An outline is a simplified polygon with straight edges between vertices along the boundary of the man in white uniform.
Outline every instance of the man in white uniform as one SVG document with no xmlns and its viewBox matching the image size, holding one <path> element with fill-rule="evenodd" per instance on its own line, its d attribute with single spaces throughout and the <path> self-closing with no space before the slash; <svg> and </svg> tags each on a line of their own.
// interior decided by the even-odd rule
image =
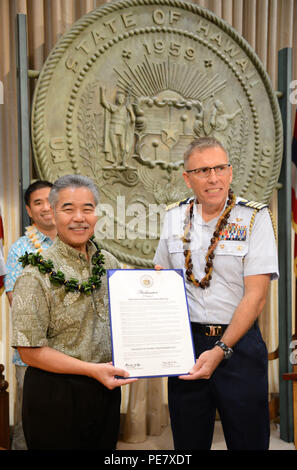
<svg viewBox="0 0 297 470">
<path fill-rule="evenodd" d="M 187 376 L 168 378 L 168 395 L 172 429 L 176 449 L 211 449 L 216 408 L 219 412 L 228 449 L 268 449 L 270 428 L 268 403 L 267 350 L 256 321 L 264 306 L 270 280 L 278 278 L 277 248 L 270 213 L 264 204 L 255 203 L 236 197 L 230 189 L 232 170 L 227 153 L 221 144 L 215 138 L 202 138 L 193 142 L 185 154 L 185 170 L 183 174 L 187 186 L 193 190 L 194 197 L 173 205 L 167 212 L 161 237 L 154 260 L 157 267 L 172 268 L 184 268 L 190 317 L 196 356 L 196 364 Z"/>
</svg>

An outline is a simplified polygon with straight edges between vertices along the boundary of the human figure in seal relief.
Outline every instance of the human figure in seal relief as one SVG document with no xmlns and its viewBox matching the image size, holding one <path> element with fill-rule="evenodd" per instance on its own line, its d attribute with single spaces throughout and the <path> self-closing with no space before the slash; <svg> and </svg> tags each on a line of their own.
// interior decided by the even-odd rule
<svg viewBox="0 0 297 470">
<path fill-rule="evenodd" d="M 210 121 L 210 125 L 213 129 L 213 131 L 222 132 L 226 130 L 229 124 L 236 116 L 241 110 L 237 109 L 234 113 L 230 114 L 225 113 L 224 105 L 223 104 L 221 100 L 215 100 L 214 104 L 214 108 L 211 117 Z"/>
<path fill-rule="evenodd" d="M 119 90 L 116 92 L 115 104 L 110 103 L 106 100 L 104 87 L 100 87 L 100 104 L 110 112 L 109 132 L 109 136 L 115 168 L 120 165 L 121 166 L 127 167 L 127 159 L 132 149 L 133 141 L 132 137 L 133 137 L 134 124 L 136 119 L 131 105 L 127 103 L 127 98 L 125 93 Z"/>
<path fill-rule="evenodd" d="M 226 113 L 224 105 L 222 101 L 218 99 L 214 101 L 211 99 L 202 107 L 195 117 L 195 121 L 193 129 L 197 137 L 208 136 L 216 137 L 222 141 L 226 139 L 227 134 L 227 130 L 232 120 L 241 112 L 240 108 L 232 113 Z"/>
</svg>

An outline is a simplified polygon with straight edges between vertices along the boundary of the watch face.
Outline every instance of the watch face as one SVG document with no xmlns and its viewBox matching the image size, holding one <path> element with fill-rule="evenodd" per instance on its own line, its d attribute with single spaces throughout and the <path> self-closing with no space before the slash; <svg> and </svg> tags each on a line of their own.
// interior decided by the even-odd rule
<svg viewBox="0 0 297 470">
<path fill-rule="evenodd" d="M 226 345 L 226 344 L 221 341 L 218 341 L 214 344 L 220 347 L 223 351 L 224 353 L 224 357 L 225 359 L 229 359 L 232 355 L 233 354 L 233 350 Z"/>
<path fill-rule="evenodd" d="M 229 349 L 227 350 L 225 350 L 224 353 L 225 358 L 227 359 L 231 358 L 233 351 Z"/>
</svg>

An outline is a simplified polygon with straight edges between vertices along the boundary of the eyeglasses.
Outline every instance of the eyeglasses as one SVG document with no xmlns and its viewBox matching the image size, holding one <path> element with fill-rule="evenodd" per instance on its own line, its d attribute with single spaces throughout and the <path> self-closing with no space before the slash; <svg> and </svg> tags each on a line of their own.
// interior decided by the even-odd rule
<svg viewBox="0 0 297 470">
<path fill-rule="evenodd" d="M 186 170 L 186 173 L 190 174 L 191 173 L 192 173 L 200 178 L 208 178 L 211 174 L 211 170 L 214 170 L 216 175 L 219 176 L 223 176 L 226 174 L 227 170 L 231 165 L 229 162 L 228 164 L 216 165 L 218 166 L 210 167 L 206 167 L 198 168 L 190 170 Z"/>
</svg>

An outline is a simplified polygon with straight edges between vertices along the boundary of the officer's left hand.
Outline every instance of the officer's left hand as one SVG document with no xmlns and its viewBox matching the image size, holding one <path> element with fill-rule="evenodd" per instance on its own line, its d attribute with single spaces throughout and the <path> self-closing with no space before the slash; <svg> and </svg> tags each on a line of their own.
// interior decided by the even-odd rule
<svg viewBox="0 0 297 470">
<path fill-rule="evenodd" d="M 213 349 L 205 351 L 199 356 L 193 368 L 189 371 L 189 375 L 184 375 L 178 377 L 184 380 L 209 379 L 217 367 L 224 357 L 223 351 L 218 347 L 214 347 Z"/>
</svg>

